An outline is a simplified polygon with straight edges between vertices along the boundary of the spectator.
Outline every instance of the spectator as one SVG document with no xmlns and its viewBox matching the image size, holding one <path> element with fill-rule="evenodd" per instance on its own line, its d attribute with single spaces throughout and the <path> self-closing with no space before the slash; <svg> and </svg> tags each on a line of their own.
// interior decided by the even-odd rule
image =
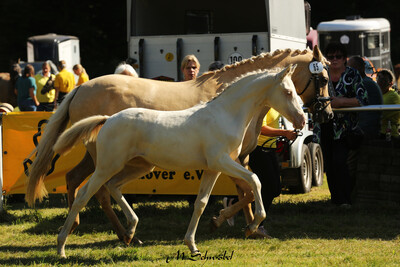
<svg viewBox="0 0 400 267">
<path fill-rule="evenodd" d="M 73 90 L 75 86 L 75 79 L 73 74 L 66 69 L 66 63 L 64 60 L 60 60 L 57 65 L 59 72 L 56 76 L 54 84 L 55 90 L 54 108 L 57 108 L 57 105 L 61 103 L 64 98 L 66 94 Z"/>
<path fill-rule="evenodd" d="M 387 105 L 390 104 L 400 104 L 400 96 L 392 87 L 395 80 L 393 73 L 389 70 L 383 69 L 378 72 L 377 77 L 377 82 L 382 92 L 383 96 L 383 104 Z M 382 115 L 381 132 L 380 130 L 381 135 L 385 135 L 386 131 L 390 126 L 391 129 L 391 135 L 395 140 L 399 140 L 399 133 L 398 128 L 400 124 L 400 111 L 383 111 Z"/>
<path fill-rule="evenodd" d="M 184 81 L 186 81 L 196 79 L 200 69 L 200 64 L 196 56 L 191 54 L 184 57 L 181 64 L 181 70 L 183 74 Z"/>
<path fill-rule="evenodd" d="M 35 77 L 37 88 L 38 93 L 37 94 L 37 98 L 40 103 L 38 107 L 37 106 L 37 111 L 53 111 L 54 107 L 54 103 L 55 93 L 54 85 L 55 75 L 50 73 L 50 65 L 46 62 L 45 61 L 42 65 L 42 74 L 38 73 Z"/>
<path fill-rule="evenodd" d="M 77 64 L 73 66 L 73 70 L 76 76 L 77 75 L 79 77 L 76 86 L 78 86 L 89 80 L 89 77 L 86 71 L 81 64 Z"/>
<path fill-rule="evenodd" d="M 209 71 L 213 71 L 221 69 L 225 66 L 224 65 L 221 61 L 214 61 L 214 62 L 210 64 L 208 69 Z"/>
<path fill-rule="evenodd" d="M 351 112 L 336 112 L 334 119 L 321 125 L 315 124 L 314 129 L 317 138 L 321 145 L 324 157 L 325 169 L 329 188 L 331 195 L 331 200 L 333 204 L 346 208 L 350 208 L 352 203 L 351 194 L 355 184 L 355 176 L 351 175 L 357 159 L 357 154 L 353 153 L 352 164 L 349 164 L 348 158 L 350 150 L 358 150 L 363 138 L 362 131 L 358 125 L 358 118 L 357 113 Z M 368 95 L 363 83 L 361 75 L 354 69 L 346 66 L 347 52 L 345 46 L 340 43 L 329 43 L 325 50 L 325 56 L 331 63 L 329 69 L 331 80 L 329 85 L 332 99 L 331 104 L 332 108 L 349 107 L 362 106 L 368 104 Z"/>
<path fill-rule="evenodd" d="M 121 62 L 116 68 L 114 72 L 114 74 L 121 74 L 136 77 L 138 77 L 138 75 L 137 73 L 132 66 L 124 62 Z"/>
<path fill-rule="evenodd" d="M 348 61 L 348 66 L 354 68 L 358 70 L 363 80 L 364 87 L 367 91 L 368 95 L 368 101 L 369 105 L 382 105 L 383 102 L 382 93 L 377 83 L 365 74 L 365 63 L 362 57 L 356 56 L 352 56 Z M 381 111 L 363 111 L 359 113 L 359 126 L 363 131 L 366 139 L 375 139 L 379 137 L 381 118 Z"/>
<path fill-rule="evenodd" d="M 28 63 L 25 68 L 22 76 L 17 79 L 15 86 L 16 87 L 15 92 L 17 95 L 17 100 L 20 111 L 36 111 L 39 104 L 39 102 L 36 97 L 36 92 L 37 88 L 36 83 L 34 78 L 34 67 Z"/>
</svg>

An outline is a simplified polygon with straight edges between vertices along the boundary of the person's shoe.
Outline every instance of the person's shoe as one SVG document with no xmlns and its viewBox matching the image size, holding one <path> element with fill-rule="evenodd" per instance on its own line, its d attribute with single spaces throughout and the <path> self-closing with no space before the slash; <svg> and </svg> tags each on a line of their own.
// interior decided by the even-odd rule
<svg viewBox="0 0 400 267">
<path fill-rule="evenodd" d="M 229 199 L 226 197 L 224 197 L 223 200 L 223 205 L 224 209 L 225 209 L 230 206 L 232 205 L 233 198 Z M 233 225 L 234 227 L 234 216 L 231 216 L 233 217 L 227 219 L 227 221 L 228 225 L 232 227 Z"/>
<path fill-rule="evenodd" d="M 268 233 L 264 226 L 259 226 L 257 230 L 247 238 L 251 239 L 270 239 L 272 238 Z"/>
</svg>

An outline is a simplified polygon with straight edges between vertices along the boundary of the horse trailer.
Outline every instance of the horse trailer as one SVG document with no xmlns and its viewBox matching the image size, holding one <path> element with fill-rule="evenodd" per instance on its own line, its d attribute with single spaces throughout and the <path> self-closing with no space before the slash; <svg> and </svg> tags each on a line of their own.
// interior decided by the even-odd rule
<svg viewBox="0 0 400 267">
<path fill-rule="evenodd" d="M 27 63 L 39 62 L 43 62 L 49 60 L 56 64 L 61 60 L 65 60 L 67 64 L 67 69 L 72 72 L 72 67 L 76 64 L 80 64 L 80 55 L 79 40 L 77 37 L 68 35 L 58 35 L 53 33 L 49 33 L 49 34 L 33 36 L 28 38 L 27 43 Z"/>
<path fill-rule="evenodd" d="M 345 45 L 349 56 L 356 55 L 367 57 L 377 69 L 382 68 L 392 69 L 392 66 L 390 52 L 390 24 L 388 20 L 384 18 L 362 18 L 358 16 L 352 16 L 345 19 L 340 19 L 329 21 L 320 22 L 317 27 L 319 38 L 319 47 L 323 50 L 329 42 L 339 42 Z"/>
<path fill-rule="evenodd" d="M 214 61 L 220 61 L 226 64 L 231 64 L 256 55 L 282 48 L 306 49 L 306 24 L 304 0 L 256 0 L 247 5 L 238 0 L 218 0 L 189 1 L 179 0 L 172 1 L 154 0 L 127 0 L 127 22 L 128 54 L 140 77 L 161 79 L 175 81 L 182 81 L 182 74 L 180 68 L 181 61 L 185 55 L 194 54 L 198 59 L 201 65 L 200 73 L 207 71 L 208 66 Z"/>
</svg>

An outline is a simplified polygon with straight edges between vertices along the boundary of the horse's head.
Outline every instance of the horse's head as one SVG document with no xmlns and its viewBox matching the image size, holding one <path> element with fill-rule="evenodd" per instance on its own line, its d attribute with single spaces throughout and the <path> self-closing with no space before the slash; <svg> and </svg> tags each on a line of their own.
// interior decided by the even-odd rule
<svg viewBox="0 0 400 267">
<path fill-rule="evenodd" d="M 302 61 L 295 61 L 298 65 L 298 66 L 292 76 L 292 79 L 296 86 L 297 93 L 302 98 L 305 108 L 306 106 L 313 115 L 313 120 L 320 122 L 325 122 L 333 118 L 333 113 L 330 104 L 330 98 L 328 88 L 329 74 L 328 76 L 327 66 L 329 63 L 323 56 L 321 52 L 317 46 L 315 46 L 312 52 L 308 52 L 308 57 L 302 57 Z"/>
<path fill-rule="evenodd" d="M 303 110 L 298 98 L 294 84 L 291 77 L 294 72 L 297 66 L 290 64 L 290 65 L 277 74 L 276 73 L 275 80 L 277 81 L 277 85 L 273 92 L 269 98 L 268 102 L 268 106 L 271 106 L 290 121 L 291 121 L 296 129 L 302 129 L 305 124 L 305 118 Z"/>
</svg>

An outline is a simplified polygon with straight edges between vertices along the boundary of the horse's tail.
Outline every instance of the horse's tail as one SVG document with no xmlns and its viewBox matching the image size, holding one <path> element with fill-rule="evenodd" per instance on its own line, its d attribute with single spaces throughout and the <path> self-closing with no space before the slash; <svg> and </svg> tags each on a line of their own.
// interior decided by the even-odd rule
<svg viewBox="0 0 400 267">
<path fill-rule="evenodd" d="M 54 155 L 53 146 L 61 133 L 64 131 L 68 124 L 69 120 L 69 113 L 68 113 L 70 104 L 76 93 L 79 87 L 67 95 L 55 113 L 50 118 L 46 126 L 42 137 L 36 149 L 37 155 L 29 169 L 29 173 L 26 192 L 25 199 L 29 206 L 33 206 L 36 199 L 41 200 L 48 194 L 43 182 L 45 177 L 51 166 L 51 162 Z"/>
<path fill-rule="evenodd" d="M 68 153 L 82 138 L 84 142 L 95 142 L 99 131 L 109 117 L 105 115 L 96 115 L 82 120 L 76 123 L 70 128 L 63 133 L 59 138 L 53 148 L 56 153 L 63 154 Z"/>
</svg>

